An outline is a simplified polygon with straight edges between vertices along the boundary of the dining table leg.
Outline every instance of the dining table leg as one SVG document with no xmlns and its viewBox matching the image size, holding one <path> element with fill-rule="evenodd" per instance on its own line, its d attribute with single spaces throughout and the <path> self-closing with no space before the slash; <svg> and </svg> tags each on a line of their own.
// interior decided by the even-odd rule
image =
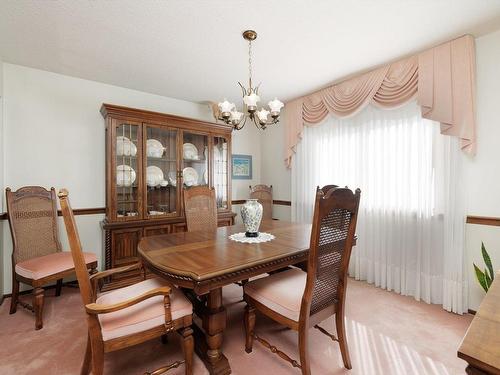
<svg viewBox="0 0 500 375">
<path fill-rule="evenodd" d="M 202 342 L 203 337 L 197 337 L 195 348 L 198 355 L 203 361 L 208 370 L 211 375 L 227 375 L 231 373 L 229 362 L 222 352 L 221 348 L 223 340 L 223 334 L 226 327 L 226 321 L 227 315 L 226 310 L 222 303 L 222 288 L 218 288 L 210 291 L 206 299 L 206 305 L 202 311 L 197 311 L 197 315 L 202 319 L 202 325 L 204 333 L 204 342 Z"/>
</svg>

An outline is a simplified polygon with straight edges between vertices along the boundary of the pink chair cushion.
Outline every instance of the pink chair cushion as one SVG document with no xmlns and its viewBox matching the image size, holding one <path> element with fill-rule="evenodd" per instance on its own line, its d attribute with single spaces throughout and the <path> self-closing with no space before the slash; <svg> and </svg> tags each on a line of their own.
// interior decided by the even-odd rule
<svg viewBox="0 0 500 375">
<path fill-rule="evenodd" d="M 99 315 L 103 339 L 104 341 L 144 331 L 165 324 L 165 317 L 164 300 L 163 296 L 156 296 L 122 310 L 107 314 L 103 314 Z M 149 279 L 133 285 L 119 289 L 111 291 L 98 297 L 95 303 L 107 305 L 122 302 L 156 288 L 170 284 L 160 279 Z M 172 285 L 172 291 L 170 296 L 172 319 L 173 320 L 192 314 L 192 304 L 184 295 L 180 290 Z"/>
<path fill-rule="evenodd" d="M 36 280 L 61 272 L 73 269 L 74 268 L 74 264 L 71 252 L 58 252 L 39 257 L 33 258 L 16 264 L 15 271 L 18 275 L 31 279 Z M 94 253 L 83 252 L 86 264 L 98 261 Z"/>
<path fill-rule="evenodd" d="M 258 302 L 283 316 L 295 321 L 299 321 L 300 311 L 302 298 L 305 289 L 307 274 L 301 270 L 294 268 L 289 270 L 281 272 L 249 282 L 244 285 L 244 293 L 251 297 Z"/>
</svg>

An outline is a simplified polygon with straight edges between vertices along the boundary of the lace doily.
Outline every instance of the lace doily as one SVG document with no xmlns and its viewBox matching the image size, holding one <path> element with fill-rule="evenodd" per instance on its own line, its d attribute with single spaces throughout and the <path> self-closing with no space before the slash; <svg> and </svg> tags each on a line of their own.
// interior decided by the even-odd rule
<svg viewBox="0 0 500 375">
<path fill-rule="evenodd" d="M 258 237 L 246 237 L 244 232 L 239 232 L 241 233 L 236 233 L 229 236 L 229 240 L 230 239 L 237 242 L 246 243 L 258 243 L 267 242 L 272 240 L 276 237 L 270 233 L 260 232 Z"/>
</svg>

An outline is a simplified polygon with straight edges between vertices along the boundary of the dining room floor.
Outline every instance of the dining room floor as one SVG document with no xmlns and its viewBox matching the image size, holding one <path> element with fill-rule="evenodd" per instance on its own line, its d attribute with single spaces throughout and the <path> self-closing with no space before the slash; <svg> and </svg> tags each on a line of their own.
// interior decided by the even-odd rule
<svg viewBox="0 0 500 375">
<path fill-rule="evenodd" d="M 456 357 L 457 349 L 472 319 L 471 315 L 460 316 L 446 312 L 439 305 L 429 305 L 413 299 L 380 289 L 366 283 L 349 279 L 347 291 L 346 326 L 353 369 L 349 371 L 343 368 L 339 345 L 315 329 L 310 329 L 310 349 L 313 374 L 350 374 L 354 375 L 399 374 L 464 374 L 465 362 Z M 5 299 L 0 309 L 0 375 L 14 374 L 59 375 L 78 374 L 85 349 L 87 324 L 78 289 L 65 287 L 61 297 L 54 298 L 54 289 L 47 291 L 43 330 L 34 331 L 34 317 L 20 306 L 16 315 L 9 315 L 10 299 Z M 252 354 L 245 354 L 244 341 L 242 289 L 237 284 L 223 288 L 224 303 L 228 311 L 228 326 L 224 338 L 223 351 L 228 358 L 234 374 L 301 374 L 256 341 Z M 182 357 L 177 334 L 171 334 L 168 344 L 162 344 L 159 339 L 117 352 L 107 354 L 105 358 L 105 374 L 121 375 L 144 374 Z M 293 358 L 298 359 L 297 333 L 287 329 L 258 314 L 256 332 Z M 194 374 L 208 374 L 202 363 L 195 355 Z M 330 331 L 335 332 L 332 318 L 320 324 Z M 170 374 L 184 374 L 183 367 L 168 372 Z M 31 298 L 27 295 L 20 298 Z"/>
</svg>

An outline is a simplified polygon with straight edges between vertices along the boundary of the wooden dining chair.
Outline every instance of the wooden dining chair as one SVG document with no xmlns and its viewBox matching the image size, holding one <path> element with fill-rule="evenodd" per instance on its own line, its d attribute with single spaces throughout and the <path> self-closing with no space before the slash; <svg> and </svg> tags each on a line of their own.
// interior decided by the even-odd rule
<svg viewBox="0 0 500 375">
<path fill-rule="evenodd" d="M 87 346 L 81 370 L 81 375 L 88 375 L 91 369 L 93 375 L 103 375 L 104 359 L 104 354 L 110 352 L 135 345 L 154 338 L 163 336 L 175 330 L 181 335 L 184 355 L 184 360 L 178 361 L 154 371 L 150 374 L 158 375 L 185 363 L 185 375 L 192 375 L 192 370 L 194 343 L 191 326 L 192 322 L 192 306 L 183 293 L 173 286 L 160 279 L 150 279 L 97 296 L 99 281 L 112 275 L 142 268 L 140 263 L 99 272 L 89 277 L 87 272 L 78 232 L 68 197 L 68 193 L 64 188 L 58 194 L 77 275 L 81 295 L 87 316 L 88 329 Z"/>
<path fill-rule="evenodd" d="M 270 186 L 259 184 L 261 185 L 249 186 L 250 192 L 250 199 L 258 199 L 258 202 L 262 204 L 263 208 L 263 213 L 262 220 L 272 220 L 273 216 L 273 189 L 271 184 Z"/>
<path fill-rule="evenodd" d="M 355 233 L 360 196 L 359 188 L 355 193 L 346 188 L 332 188 L 325 192 L 318 188 L 316 196 L 309 252 L 307 273 L 296 268 L 275 274 L 246 283 L 244 287 L 244 298 L 247 303 L 245 311 L 246 352 L 250 353 L 255 339 L 295 367 L 299 367 L 304 375 L 311 374 L 308 350 L 308 332 L 310 327 L 314 327 L 335 341 L 339 342 L 342 358 L 346 368 L 351 370 L 351 365 L 345 333 L 344 316 L 348 266 Z M 256 317 L 255 310 L 298 332 L 299 340 L 300 363 L 290 357 L 257 335 L 254 330 Z M 328 332 L 317 324 L 335 314 L 337 337 Z"/>
<path fill-rule="evenodd" d="M 320 188 L 321 191 L 325 194 L 330 190 L 333 188 L 337 188 L 339 187 L 338 185 L 330 184 L 331 185 L 326 185 Z"/>
<path fill-rule="evenodd" d="M 63 252 L 58 236 L 57 221 L 57 199 L 54 187 L 49 190 L 38 186 L 27 186 L 14 191 L 9 188 L 6 189 L 6 195 L 7 211 L 13 245 L 12 260 L 12 293 L 10 309 L 10 314 L 16 313 L 18 304 L 35 313 L 35 330 L 43 328 L 44 286 L 56 282 L 55 296 L 60 296 L 64 277 L 73 276 L 75 272 L 71 252 Z M 20 282 L 29 285 L 33 288 L 33 300 L 32 305 L 19 301 L 19 292 Z M 97 267 L 97 260 L 94 253 L 83 253 L 86 273 L 89 268 L 94 273 Z"/>
<path fill-rule="evenodd" d="M 184 193 L 184 206 L 186 218 L 187 229 L 189 232 L 196 231 L 202 231 L 217 230 L 217 210 L 215 196 L 215 189 L 204 186 L 196 186 L 185 190 Z"/>
</svg>

